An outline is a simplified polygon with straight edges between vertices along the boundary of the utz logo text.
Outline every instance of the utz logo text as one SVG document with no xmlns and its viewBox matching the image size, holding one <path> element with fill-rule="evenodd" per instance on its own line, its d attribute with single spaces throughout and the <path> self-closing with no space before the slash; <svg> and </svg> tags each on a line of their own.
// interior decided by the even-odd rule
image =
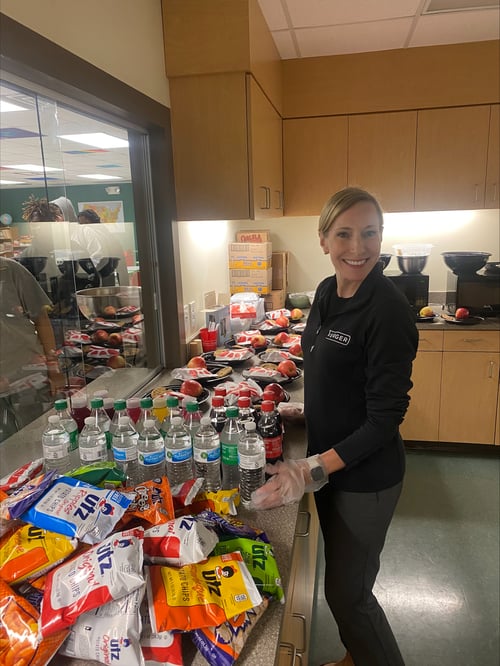
<svg viewBox="0 0 500 666">
<path fill-rule="evenodd" d="M 329 330 L 327 335 L 327 339 L 337 343 L 341 345 L 346 346 L 350 343 L 351 337 L 350 335 L 337 331 Z"/>
</svg>

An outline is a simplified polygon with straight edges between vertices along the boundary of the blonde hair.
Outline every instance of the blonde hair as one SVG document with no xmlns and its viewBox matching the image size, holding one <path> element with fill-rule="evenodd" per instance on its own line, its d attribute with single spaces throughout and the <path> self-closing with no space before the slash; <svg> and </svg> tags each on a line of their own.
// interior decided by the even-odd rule
<svg viewBox="0 0 500 666">
<path fill-rule="evenodd" d="M 370 193 L 360 188 L 354 187 L 347 187 L 331 196 L 324 206 L 319 217 L 318 230 L 320 236 L 325 236 L 337 218 L 343 213 L 358 203 L 363 202 L 368 202 L 374 204 L 380 223 L 380 229 L 383 230 L 383 211 L 377 199 Z"/>
</svg>

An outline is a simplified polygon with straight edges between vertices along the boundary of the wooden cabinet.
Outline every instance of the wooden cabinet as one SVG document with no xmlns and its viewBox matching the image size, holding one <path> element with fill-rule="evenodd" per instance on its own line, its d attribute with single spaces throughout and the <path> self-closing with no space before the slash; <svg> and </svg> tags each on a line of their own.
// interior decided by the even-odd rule
<svg viewBox="0 0 500 666">
<path fill-rule="evenodd" d="M 333 194 L 347 185 L 347 150 L 348 122 L 346 116 L 288 119 L 283 121 L 283 148 L 285 211 L 286 216 L 318 215 L 328 198 Z"/>
<path fill-rule="evenodd" d="M 416 149 L 417 111 L 382 113 L 349 116 L 348 163 L 348 185 L 358 186 L 371 192 L 378 198 L 384 211 L 412 211 L 414 206 L 415 156 Z"/>
<path fill-rule="evenodd" d="M 491 106 L 489 134 L 485 198 L 485 208 L 496 208 L 500 208 L 500 132 L 499 128 L 500 112 L 500 105 L 496 104 Z"/>
<path fill-rule="evenodd" d="M 230 73 L 172 78 L 170 82 L 174 167 L 178 220 L 228 219 L 247 219 L 269 216 L 277 217 L 282 214 L 281 208 L 282 176 L 281 118 L 252 77 L 244 73 Z"/>
<path fill-rule="evenodd" d="M 495 434 L 499 386 L 500 332 L 484 331 L 457 332 L 445 331 L 444 344 L 440 409 L 439 441 L 490 444 L 495 443 Z"/>
<path fill-rule="evenodd" d="M 443 331 L 437 331 L 421 330 L 419 336 L 419 342 L 417 354 L 413 364 L 412 375 L 413 386 L 410 392 L 410 404 L 401 428 L 402 439 L 420 441 L 438 441 L 440 410 L 441 378 L 443 338 Z"/>
<path fill-rule="evenodd" d="M 423 110 L 418 111 L 417 151 L 416 155 L 415 210 L 441 210 L 484 208 L 487 155 L 490 113 L 490 105 L 465 107 Z"/>
</svg>

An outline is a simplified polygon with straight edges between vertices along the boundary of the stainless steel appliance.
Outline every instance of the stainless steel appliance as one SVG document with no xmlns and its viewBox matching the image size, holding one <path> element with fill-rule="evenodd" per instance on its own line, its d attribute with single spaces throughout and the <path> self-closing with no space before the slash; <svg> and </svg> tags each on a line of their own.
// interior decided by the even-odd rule
<svg viewBox="0 0 500 666">
<path fill-rule="evenodd" d="M 429 292 L 429 276 L 421 273 L 407 273 L 385 272 L 384 274 L 392 281 L 401 292 L 403 292 L 413 310 L 418 313 L 420 309 L 428 304 Z"/>
<path fill-rule="evenodd" d="M 466 275 L 457 275 L 449 270 L 447 277 L 447 283 L 446 304 L 449 311 L 453 313 L 457 307 L 466 307 L 469 311 L 471 315 L 487 317 L 492 316 L 500 316 L 500 274 L 482 273 L 474 273 Z"/>
</svg>

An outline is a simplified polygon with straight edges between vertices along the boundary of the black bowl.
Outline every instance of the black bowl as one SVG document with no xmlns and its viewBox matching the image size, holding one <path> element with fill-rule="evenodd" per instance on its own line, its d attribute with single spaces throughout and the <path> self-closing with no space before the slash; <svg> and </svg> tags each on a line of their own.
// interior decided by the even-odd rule
<svg viewBox="0 0 500 666">
<path fill-rule="evenodd" d="M 382 268 L 385 269 L 388 265 L 389 264 L 392 257 L 392 254 L 380 254 L 379 258 L 379 262 L 382 264 Z"/>
<path fill-rule="evenodd" d="M 445 252 L 441 253 L 445 263 L 456 275 L 472 274 L 484 267 L 492 253 L 485 252 Z"/>
</svg>

